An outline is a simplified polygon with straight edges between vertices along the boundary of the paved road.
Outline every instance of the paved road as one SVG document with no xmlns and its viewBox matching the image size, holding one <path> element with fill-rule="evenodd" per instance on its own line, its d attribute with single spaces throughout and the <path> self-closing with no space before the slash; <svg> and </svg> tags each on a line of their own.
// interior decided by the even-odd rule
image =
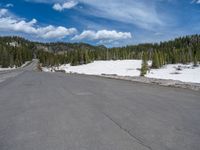
<svg viewBox="0 0 200 150">
<path fill-rule="evenodd" d="M 40 72 L 26 71 L 11 80 L 7 80 L 6 82 L 0 83 L 0 150 L 200 150 L 200 93 L 182 89 L 170 88 L 129 82 L 95 77 L 76 75 L 67 75 L 60 73 L 46 73 Z"/>
<path fill-rule="evenodd" d="M 26 71 L 38 70 L 37 69 L 38 60 L 37 59 L 33 59 L 31 62 L 24 66 L 16 69 L 10 70 L 8 70 L 0 71 L 0 83 L 6 80 L 14 77 Z"/>
</svg>

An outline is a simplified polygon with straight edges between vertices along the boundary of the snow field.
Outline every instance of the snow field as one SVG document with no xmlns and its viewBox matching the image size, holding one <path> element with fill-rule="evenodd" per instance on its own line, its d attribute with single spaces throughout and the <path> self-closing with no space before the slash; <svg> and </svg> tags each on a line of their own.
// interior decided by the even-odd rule
<svg viewBox="0 0 200 150">
<path fill-rule="evenodd" d="M 95 61 L 91 63 L 83 65 L 75 66 L 71 66 L 68 64 L 62 65 L 58 67 L 57 67 L 53 69 L 60 70 L 65 70 L 66 73 L 76 73 L 80 74 L 97 75 L 108 74 L 112 75 L 127 76 L 132 76 L 132 77 L 136 76 L 140 76 L 140 70 L 142 61 L 140 60 L 119 60 L 113 61 L 115 60 L 111 60 L 107 61 Z M 195 67 L 194 68 L 192 64 L 182 65 L 184 64 L 168 64 L 170 65 L 166 65 L 159 69 L 152 69 L 147 73 L 146 77 L 152 78 L 163 79 L 168 79 L 177 80 L 185 82 L 200 83 L 200 67 Z M 43 68 L 43 71 L 52 71 L 52 69 L 47 68 Z M 152 62 L 148 62 L 149 66 Z"/>
</svg>

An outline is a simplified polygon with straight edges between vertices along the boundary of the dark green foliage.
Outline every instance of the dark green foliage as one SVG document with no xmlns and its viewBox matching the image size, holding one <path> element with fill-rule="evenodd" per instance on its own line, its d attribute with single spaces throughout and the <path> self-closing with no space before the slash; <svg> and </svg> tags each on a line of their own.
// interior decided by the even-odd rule
<svg viewBox="0 0 200 150">
<path fill-rule="evenodd" d="M 153 52 L 152 61 L 152 68 L 160 68 L 161 64 L 160 66 L 160 61 L 157 51 L 155 51 Z"/>
<path fill-rule="evenodd" d="M 2 38 L 1 36 L 0 41 L 0 66 L 3 67 L 12 67 L 17 66 L 17 67 L 22 65 L 22 64 L 26 62 L 24 61 L 28 61 L 32 60 L 33 56 L 33 51 L 32 51 L 30 46 L 27 43 L 29 42 L 21 38 L 15 37 L 6 37 Z"/>
<path fill-rule="evenodd" d="M 145 76 L 148 70 L 148 63 L 147 52 L 144 52 L 142 56 L 142 60 L 141 73 L 140 75 L 143 76 Z"/>
<path fill-rule="evenodd" d="M 195 66 L 199 64 L 200 58 L 200 35 L 193 35 L 179 38 L 166 42 L 157 43 L 153 44 L 142 44 L 130 46 L 122 47 L 107 48 L 104 46 L 93 46 L 88 44 L 82 43 L 65 43 L 61 42 L 53 43 L 47 43 L 31 42 L 22 38 L 16 37 L 0 37 L 0 66 L 4 67 L 13 66 L 19 66 L 25 62 L 25 61 L 30 60 L 35 57 L 39 59 L 43 66 L 56 66 L 56 65 L 69 63 L 72 65 L 77 65 L 86 64 L 91 62 L 95 60 L 111 60 L 138 59 L 142 59 L 144 51 L 147 55 L 147 60 L 152 60 L 152 68 L 159 68 L 166 64 L 170 64 L 181 63 L 185 64 L 193 62 Z M 17 44 L 14 46 L 9 44 L 13 42 Z"/>
</svg>

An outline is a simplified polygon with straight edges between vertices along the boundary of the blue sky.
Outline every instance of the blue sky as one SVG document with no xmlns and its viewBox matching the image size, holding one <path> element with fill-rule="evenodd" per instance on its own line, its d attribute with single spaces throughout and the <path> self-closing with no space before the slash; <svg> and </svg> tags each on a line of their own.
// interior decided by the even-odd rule
<svg viewBox="0 0 200 150">
<path fill-rule="evenodd" d="M 0 0 L 0 35 L 18 35 L 34 41 L 51 42 L 59 41 L 70 42 L 85 42 L 96 45 L 100 45 L 103 44 L 110 47 L 115 46 L 122 46 L 131 44 L 135 44 L 147 42 L 157 42 L 172 39 L 176 37 L 193 34 L 200 34 L 200 0 Z"/>
</svg>

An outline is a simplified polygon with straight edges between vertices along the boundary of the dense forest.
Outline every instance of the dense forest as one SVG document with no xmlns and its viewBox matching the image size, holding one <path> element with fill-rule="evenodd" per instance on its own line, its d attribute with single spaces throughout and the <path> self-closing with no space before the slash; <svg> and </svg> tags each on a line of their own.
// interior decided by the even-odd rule
<svg viewBox="0 0 200 150">
<path fill-rule="evenodd" d="M 31 49 L 31 45 L 30 42 L 24 39 L 16 37 L 0 37 L 0 67 L 6 68 L 7 67 L 18 67 L 25 63 L 27 61 L 28 61 L 32 60 L 33 56 L 33 49 Z"/>
<path fill-rule="evenodd" d="M 135 45 L 123 47 L 107 48 L 104 46 L 93 46 L 88 44 L 82 43 L 65 43 L 61 42 L 53 43 L 46 43 L 32 42 L 19 37 L 0 37 L 0 67 L 8 67 L 19 66 L 26 61 L 34 58 L 38 58 L 43 66 L 55 66 L 61 64 L 70 63 L 71 65 L 75 65 L 86 64 L 95 60 L 111 60 L 136 59 L 143 59 L 143 67 L 144 71 L 141 75 L 145 74 L 145 69 L 148 69 L 146 61 L 152 60 L 152 68 L 159 68 L 166 64 L 184 63 L 184 64 L 193 62 L 195 67 L 200 61 L 200 35 L 193 35 L 189 36 L 181 37 L 170 41 L 150 44 L 151 43 Z"/>
</svg>

